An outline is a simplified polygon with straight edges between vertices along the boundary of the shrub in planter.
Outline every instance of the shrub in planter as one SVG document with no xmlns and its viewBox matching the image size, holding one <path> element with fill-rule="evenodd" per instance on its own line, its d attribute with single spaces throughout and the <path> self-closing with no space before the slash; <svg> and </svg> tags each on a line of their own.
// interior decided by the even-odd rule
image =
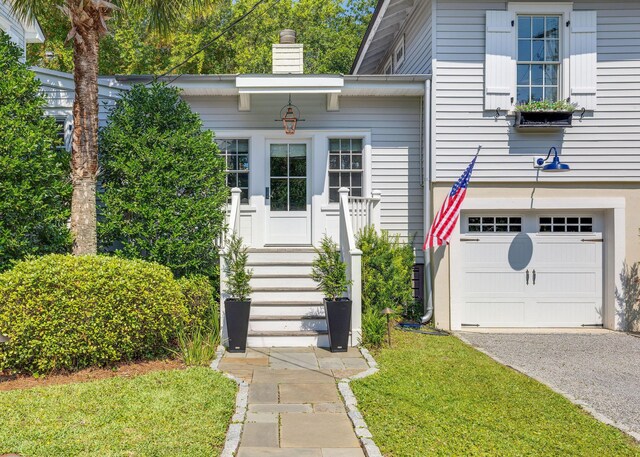
<svg viewBox="0 0 640 457">
<path fill-rule="evenodd" d="M 248 250 L 240 236 L 232 234 L 227 243 L 224 254 L 226 281 L 226 288 L 224 292 L 230 297 L 225 300 L 225 311 L 228 339 L 228 352 L 245 352 L 247 339 L 249 318 L 251 301 L 249 297 L 252 291 L 250 283 L 253 272 L 246 268 L 248 260 Z"/>
<path fill-rule="evenodd" d="M 321 241 L 320 248 L 315 248 L 316 256 L 312 265 L 312 279 L 318 283 L 318 287 L 325 295 L 324 304 L 329 336 L 330 347 L 332 352 L 347 352 L 349 335 L 351 324 L 351 315 L 352 301 L 347 298 L 343 297 L 351 283 L 346 276 L 346 264 L 341 259 L 337 244 L 329 237 L 325 235 Z"/>
<path fill-rule="evenodd" d="M 0 368 L 42 374 L 59 370 L 76 370 L 92 366 L 103 366 L 122 361 L 151 358 L 167 354 L 167 347 L 173 343 L 179 330 L 189 319 L 184 297 L 170 270 L 158 264 L 103 256 L 83 256 L 50 255 L 36 259 L 19 262 L 14 268 L 0 275 L 0 332 L 10 338 L 9 343 L 0 345 Z"/>
</svg>

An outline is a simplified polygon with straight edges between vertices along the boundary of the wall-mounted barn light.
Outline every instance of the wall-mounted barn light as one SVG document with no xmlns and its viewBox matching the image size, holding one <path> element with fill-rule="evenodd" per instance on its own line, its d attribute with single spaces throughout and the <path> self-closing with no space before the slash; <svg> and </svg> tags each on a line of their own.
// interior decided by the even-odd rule
<svg viewBox="0 0 640 457">
<path fill-rule="evenodd" d="M 537 168 L 540 168 L 542 172 L 565 172 L 570 171 L 570 166 L 567 164 L 561 162 L 558 156 L 558 152 L 555 147 L 551 147 L 546 157 L 547 158 L 538 158 L 535 163 Z M 549 159 L 553 151 L 554 157 L 550 163 L 545 164 Z"/>
</svg>

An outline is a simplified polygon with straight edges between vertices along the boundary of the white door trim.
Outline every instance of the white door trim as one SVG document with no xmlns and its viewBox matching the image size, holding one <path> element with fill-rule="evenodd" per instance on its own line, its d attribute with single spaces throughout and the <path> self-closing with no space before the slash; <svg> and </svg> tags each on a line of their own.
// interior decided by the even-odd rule
<svg viewBox="0 0 640 457">
<path fill-rule="evenodd" d="M 623 267 L 625 259 L 625 207 L 626 203 L 624 198 L 538 198 L 534 200 L 528 199 L 468 198 L 463 202 L 462 211 L 484 210 L 505 211 L 514 210 L 518 211 L 541 210 L 581 210 L 604 211 L 604 258 L 603 317 L 604 327 L 615 330 L 622 330 L 623 324 L 619 306 L 616 300 L 615 291 L 621 289 L 619 274 Z M 461 330 L 461 312 L 464 298 L 462 292 L 462 288 L 456 285 L 462 284 L 463 279 L 462 266 L 462 248 L 460 238 L 460 228 L 453 233 L 450 243 L 450 276 L 449 280 L 450 298 L 450 309 L 451 329 L 456 330 Z"/>
</svg>

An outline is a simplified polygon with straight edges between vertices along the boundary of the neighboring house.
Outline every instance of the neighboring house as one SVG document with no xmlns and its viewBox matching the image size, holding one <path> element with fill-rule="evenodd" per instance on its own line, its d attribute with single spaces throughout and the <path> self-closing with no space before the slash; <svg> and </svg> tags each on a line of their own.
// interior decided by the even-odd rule
<svg viewBox="0 0 640 457">
<path fill-rule="evenodd" d="M 444 328 L 487 327 L 603 327 L 622 330 L 623 308 L 616 300 L 623 264 L 639 261 L 640 191 L 640 5 L 636 0 L 555 2 L 466 1 L 452 0 L 380 0 L 353 67 L 353 74 L 431 74 L 425 154 L 431 191 L 424 194 L 431 219 L 453 184 L 481 146 L 458 228 L 448 249 L 438 248 L 427 261 L 432 267 L 436 326 Z M 568 99 L 578 105 L 571 128 L 525 130 L 514 127 L 514 106 L 531 98 Z M 558 148 L 560 160 L 572 167 L 568 173 L 545 173 L 534 167 L 534 158 L 545 157 L 552 146 Z"/>
<path fill-rule="evenodd" d="M 25 57 L 26 55 L 26 45 L 33 43 L 43 43 L 45 38 L 43 33 L 38 23 L 34 22 L 20 20 L 15 16 L 10 7 L 6 2 L 0 1 L 0 30 L 4 31 L 18 47 L 22 49 Z"/>
</svg>

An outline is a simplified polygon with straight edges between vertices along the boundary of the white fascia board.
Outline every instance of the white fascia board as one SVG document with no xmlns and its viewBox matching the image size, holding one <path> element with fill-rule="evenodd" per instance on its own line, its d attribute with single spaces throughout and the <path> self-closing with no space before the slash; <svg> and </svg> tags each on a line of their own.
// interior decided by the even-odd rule
<svg viewBox="0 0 640 457">
<path fill-rule="evenodd" d="M 26 42 L 30 44 L 37 43 L 45 43 L 45 36 L 38 22 L 34 20 L 30 23 L 24 22 L 23 26 L 25 33 L 25 38 Z"/>
<path fill-rule="evenodd" d="M 376 34 L 381 22 L 384 17 L 390 2 L 390 0 L 384 0 L 379 12 L 371 29 L 366 37 L 366 40 L 352 73 L 357 74 Z"/>
<path fill-rule="evenodd" d="M 283 76 L 261 75 L 241 75 L 236 78 L 236 86 L 240 94 L 270 94 L 293 93 L 340 93 L 344 84 L 343 76 L 335 75 L 307 76 L 303 75 L 297 76 L 291 75 Z"/>
</svg>

